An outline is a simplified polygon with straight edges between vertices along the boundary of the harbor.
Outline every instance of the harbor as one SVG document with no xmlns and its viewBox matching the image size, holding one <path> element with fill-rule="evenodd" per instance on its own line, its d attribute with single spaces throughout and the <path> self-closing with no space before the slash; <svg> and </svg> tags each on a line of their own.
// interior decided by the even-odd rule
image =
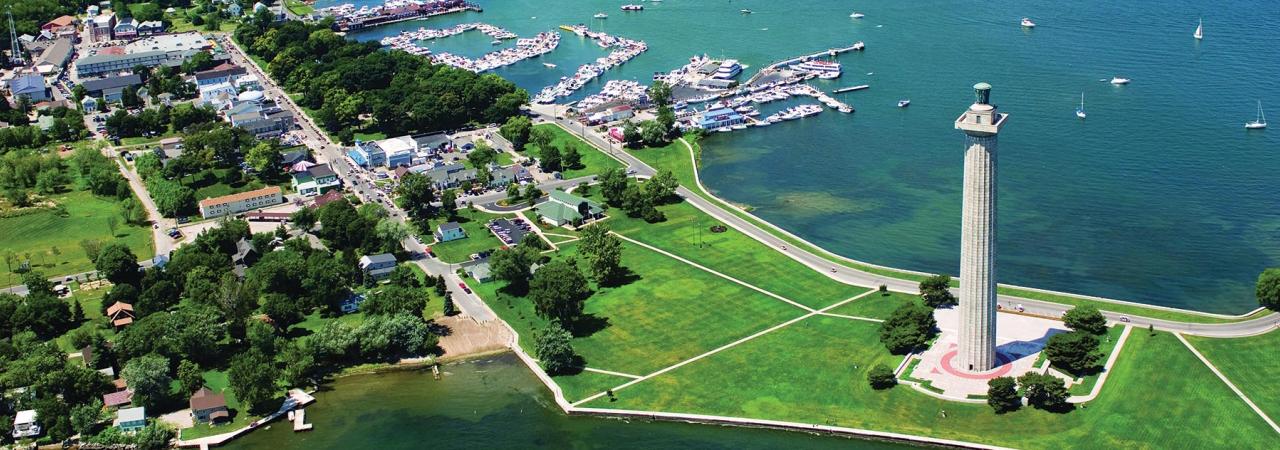
<svg viewBox="0 0 1280 450">
<path fill-rule="evenodd" d="M 561 29 L 570 31 L 576 35 L 593 40 L 600 47 L 614 49 L 606 56 L 598 58 L 593 62 L 581 65 L 573 75 L 562 77 L 559 83 L 542 89 L 532 100 L 536 103 L 546 104 L 553 103 L 557 99 L 570 96 L 587 84 L 604 74 L 608 70 L 626 63 L 640 54 L 648 50 L 647 44 L 642 41 L 638 41 L 611 35 L 601 32 L 592 31 L 584 25 L 568 26 L 562 24 Z"/>
<path fill-rule="evenodd" d="M 345 32 L 355 31 L 367 28 L 465 11 L 483 11 L 479 6 L 460 0 L 390 0 L 380 6 L 362 6 L 358 8 L 353 4 L 348 3 L 317 9 L 314 13 L 320 16 L 329 16 L 335 18 L 332 26 L 334 31 Z"/>
</svg>

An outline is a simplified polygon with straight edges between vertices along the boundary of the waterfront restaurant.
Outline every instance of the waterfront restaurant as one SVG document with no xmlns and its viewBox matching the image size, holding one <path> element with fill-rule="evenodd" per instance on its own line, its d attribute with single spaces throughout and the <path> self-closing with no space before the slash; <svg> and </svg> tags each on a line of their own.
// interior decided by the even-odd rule
<svg viewBox="0 0 1280 450">
<path fill-rule="evenodd" d="M 722 108 L 703 113 L 700 119 L 698 119 L 698 126 L 703 129 L 709 130 L 741 124 L 745 122 L 744 116 L 734 110 L 726 108 Z"/>
</svg>

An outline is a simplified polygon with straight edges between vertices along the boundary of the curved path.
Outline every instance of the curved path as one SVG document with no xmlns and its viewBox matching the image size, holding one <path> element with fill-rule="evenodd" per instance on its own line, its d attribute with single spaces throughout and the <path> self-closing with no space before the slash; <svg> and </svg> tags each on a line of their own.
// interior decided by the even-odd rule
<svg viewBox="0 0 1280 450">
<path fill-rule="evenodd" d="M 842 283 L 873 288 L 886 284 L 890 290 L 909 293 L 918 293 L 918 282 L 871 273 L 835 263 L 825 257 L 796 246 L 727 209 L 734 207 L 722 200 L 717 204 L 681 185 L 676 192 L 690 204 L 723 223 L 783 253 L 808 267 Z M 1280 328 L 1280 315 L 1272 314 L 1231 323 L 1192 323 L 1117 313 L 1103 310 L 1103 314 L 1112 322 L 1140 326 L 1153 326 L 1157 329 L 1208 337 L 1242 337 L 1260 334 Z M 564 124 L 567 120 L 556 121 L 552 116 L 539 112 L 547 120 L 556 122 L 569 132 L 580 137 L 627 164 L 632 174 L 638 176 L 653 176 L 657 170 L 627 152 L 614 149 L 615 145 L 585 130 Z M 1059 317 L 1074 306 L 1002 294 L 997 296 L 1000 307 L 1011 309 L 1020 305 L 1023 313 L 1048 317 Z M 704 192 L 711 192 L 703 186 L 694 161 L 694 176 L 699 188 Z M 820 248 L 775 226 L 774 229 L 816 248 Z M 693 147 L 681 137 L 680 141 L 693 159 Z M 1126 303 L 1102 298 L 1082 297 L 1104 302 Z M 1233 317 L 1207 314 L 1206 317 Z M 1139 305 L 1143 307 L 1160 309 L 1156 306 Z"/>
</svg>

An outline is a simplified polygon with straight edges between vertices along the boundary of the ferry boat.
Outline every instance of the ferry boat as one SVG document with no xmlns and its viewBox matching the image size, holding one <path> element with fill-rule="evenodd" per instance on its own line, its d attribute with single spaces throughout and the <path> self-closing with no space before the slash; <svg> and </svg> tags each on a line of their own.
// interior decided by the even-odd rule
<svg viewBox="0 0 1280 450">
<path fill-rule="evenodd" d="M 639 4 L 628 4 L 620 6 L 622 11 L 642 11 L 644 8 L 644 6 Z"/>
<path fill-rule="evenodd" d="M 828 73 L 834 73 L 838 75 L 842 72 L 842 67 L 840 63 L 834 61 L 824 60 L 810 60 L 791 66 L 796 69 L 819 74 Z"/>
<path fill-rule="evenodd" d="M 1130 83 L 1131 81 L 1130 79 L 1121 77 L 1113 77 L 1109 82 L 1114 85 L 1125 85 Z"/>
<path fill-rule="evenodd" d="M 1025 17 L 1021 19 L 1021 26 L 1027 28 L 1032 28 L 1036 27 L 1036 23 L 1035 23 L 1028 18 Z"/>
<path fill-rule="evenodd" d="M 908 99 L 901 99 L 896 105 L 900 108 L 904 108 L 910 105 L 911 101 Z"/>
<path fill-rule="evenodd" d="M 722 79 L 730 79 L 735 77 L 742 72 L 742 66 L 737 60 L 731 59 L 723 61 L 713 76 L 713 78 Z"/>
</svg>

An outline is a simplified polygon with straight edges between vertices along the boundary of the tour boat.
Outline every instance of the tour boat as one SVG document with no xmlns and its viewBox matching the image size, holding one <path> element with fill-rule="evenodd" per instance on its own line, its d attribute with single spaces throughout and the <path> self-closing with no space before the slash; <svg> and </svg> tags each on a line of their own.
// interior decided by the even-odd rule
<svg viewBox="0 0 1280 450">
<path fill-rule="evenodd" d="M 1244 125 L 1246 129 L 1264 129 L 1267 125 L 1264 112 L 1261 106 L 1260 99 L 1258 102 L 1257 119 L 1254 121 L 1248 122 Z"/>
<path fill-rule="evenodd" d="M 1201 18 L 1196 29 L 1193 35 L 1195 39 L 1199 40 L 1203 39 L 1203 27 L 1202 20 Z"/>
<path fill-rule="evenodd" d="M 859 19 L 865 17 L 865 15 L 859 12 L 854 12 L 850 14 L 850 18 Z"/>
<path fill-rule="evenodd" d="M 1024 27 L 1028 28 L 1032 28 L 1036 27 L 1036 24 L 1028 18 L 1025 17 L 1021 19 L 1021 26 Z"/>
<path fill-rule="evenodd" d="M 903 108 L 909 106 L 911 102 L 909 99 L 903 99 L 899 101 L 897 105 L 899 108 Z"/>
<path fill-rule="evenodd" d="M 1109 82 L 1114 85 L 1125 85 L 1130 83 L 1131 81 L 1130 79 L 1121 77 L 1113 77 Z"/>
<path fill-rule="evenodd" d="M 1087 115 L 1084 108 L 1084 94 L 1082 91 L 1081 98 L 1081 102 L 1079 107 L 1076 111 L 1076 115 L 1081 119 L 1086 119 Z"/>
<path fill-rule="evenodd" d="M 595 14 L 593 17 L 597 19 L 605 19 L 609 16 L 605 13 L 602 12 Z"/>
<path fill-rule="evenodd" d="M 830 72 L 838 74 L 841 72 L 842 68 L 841 64 L 835 61 L 823 60 L 813 60 L 809 60 L 792 66 L 797 69 L 820 74 Z"/>
</svg>

